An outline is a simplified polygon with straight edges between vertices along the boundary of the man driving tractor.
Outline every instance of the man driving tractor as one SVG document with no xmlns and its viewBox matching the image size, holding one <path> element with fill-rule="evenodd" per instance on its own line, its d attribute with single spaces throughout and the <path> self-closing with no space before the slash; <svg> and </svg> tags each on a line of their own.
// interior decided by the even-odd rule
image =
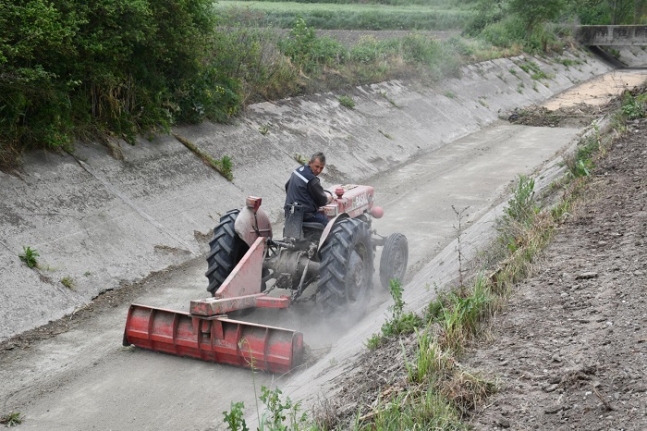
<svg viewBox="0 0 647 431">
<path fill-rule="evenodd" d="M 327 217 L 319 211 L 319 207 L 323 206 L 331 202 L 333 198 L 332 194 L 326 194 L 320 182 L 318 176 L 324 169 L 326 160 L 325 156 L 322 152 L 318 152 L 312 155 L 309 162 L 293 171 L 285 186 L 286 192 L 285 206 L 286 216 L 288 211 L 292 211 L 294 205 L 300 205 L 304 207 L 304 222 L 315 222 L 323 224 L 325 226 L 328 222 Z"/>
</svg>

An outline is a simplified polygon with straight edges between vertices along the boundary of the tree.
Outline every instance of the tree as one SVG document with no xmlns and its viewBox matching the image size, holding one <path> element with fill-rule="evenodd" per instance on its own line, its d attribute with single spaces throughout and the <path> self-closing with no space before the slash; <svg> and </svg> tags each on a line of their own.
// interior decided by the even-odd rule
<svg viewBox="0 0 647 431">
<path fill-rule="evenodd" d="M 511 0 L 509 4 L 510 11 L 519 17 L 523 22 L 525 26 L 527 34 L 531 34 L 536 29 L 538 25 L 548 21 L 554 20 L 560 16 L 565 7 L 565 0 Z"/>
</svg>

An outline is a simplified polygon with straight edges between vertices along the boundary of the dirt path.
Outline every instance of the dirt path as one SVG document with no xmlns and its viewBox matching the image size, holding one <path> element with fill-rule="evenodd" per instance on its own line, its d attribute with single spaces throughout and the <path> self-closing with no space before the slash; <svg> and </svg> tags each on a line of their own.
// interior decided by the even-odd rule
<svg viewBox="0 0 647 431">
<path fill-rule="evenodd" d="M 647 271 L 647 119 L 629 123 L 627 136 L 613 144 L 608 156 L 593 173 L 595 178 L 586 191 L 588 201 L 563 227 L 538 264 L 538 274 L 517 287 L 509 307 L 493 324 L 494 343 L 478 346 L 466 365 L 483 371 L 486 376 L 499 382 L 500 392 L 476 412 L 472 422 L 477 430 L 515 429 L 568 430 L 647 430 Z"/>
</svg>

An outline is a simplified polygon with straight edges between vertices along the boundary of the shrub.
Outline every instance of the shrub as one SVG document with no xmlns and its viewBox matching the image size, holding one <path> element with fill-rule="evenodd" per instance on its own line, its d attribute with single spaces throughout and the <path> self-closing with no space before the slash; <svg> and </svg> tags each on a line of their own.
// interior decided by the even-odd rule
<svg viewBox="0 0 647 431">
<path fill-rule="evenodd" d="M 38 266 L 37 258 L 39 257 L 39 253 L 35 250 L 30 247 L 23 246 L 23 254 L 19 255 L 20 260 L 24 262 L 29 268 L 34 268 Z"/>
<path fill-rule="evenodd" d="M 305 22 L 302 18 L 297 18 L 290 33 L 289 37 L 279 43 L 279 47 L 282 53 L 289 57 L 293 63 L 299 67 L 303 72 L 308 73 L 317 72 L 325 65 L 340 64 L 344 62 L 348 56 L 347 50 L 342 44 L 335 40 L 330 38 L 317 38 L 313 29 L 307 26 Z"/>
<path fill-rule="evenodd" d="M 208 61 L 207 53 L 213 51 L 215 18 L 211 0 L 101 0 L 90 2 L 75 0 L 26 0 L 4 4 L 0 21 L 0 151 L 3 155 L 19 153 L 19 148 L 34 147 L 69 150 L 74 137 L 88 137 L 107 133 L 134 143 L 136 134 L 140 131 L 166 129 L 176 122 L 196 122 L 206 117 L 221 121 L 237 111 L 239 84 L 229 76 L 218 73 Z"/>
<path fill-rule="evenodd" d="M 351 97 L 344 95 L 338 97 L 339 104 L 349 109 L 354 109 L 355 105 L 354 101 Z"/>
</svg>

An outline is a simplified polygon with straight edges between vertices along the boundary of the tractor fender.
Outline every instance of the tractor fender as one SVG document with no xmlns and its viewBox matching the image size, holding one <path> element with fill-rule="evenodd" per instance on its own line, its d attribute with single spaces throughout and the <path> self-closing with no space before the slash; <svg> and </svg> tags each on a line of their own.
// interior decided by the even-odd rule
<svg viewBox="0 0 647 431">
<path fill-rule="evenodd" d="M 330 232 L 337 221 L 350 217 L 347 213 L 341 213 L 334 218 L 330 220 L 324 229 L 321 235 L 318 247 L 317 252 L 319 252 L 326 241 Z"/>
<path fill-rule="evenodd" d="M 271 223 L 267 214 L 263 209 L 259 208 L 254 212 L 250 207 L 243 207 L 235 220 L 234 228 L 237 234 L 250 248 L 258 237 L 272 237 Z"/>
</svg>

